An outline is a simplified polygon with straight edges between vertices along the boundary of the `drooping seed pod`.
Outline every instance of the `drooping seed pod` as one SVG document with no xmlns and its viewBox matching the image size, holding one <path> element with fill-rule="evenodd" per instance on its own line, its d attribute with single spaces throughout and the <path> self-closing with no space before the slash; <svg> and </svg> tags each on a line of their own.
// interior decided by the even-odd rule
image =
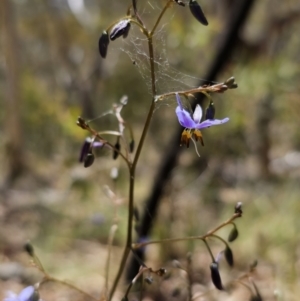
<svg viewBox="0 0 300 301">
<path fill-rule="evenodd" d="M 190 0 L 189 3 L 189 7 L 191 12 L 196 19 L 202 24 L 206 26 L 208 25 L 208 22 L 199 4 L 196 0 Z"/>
<path fill-rule="evenodd" d="M 228 241 L 231 242 L 232 242 L 238 237 L 238 233 L 239 234 L 237 229 L 235 225 L 234 226 L 230 232 L 228 237 Z"/>
<path fill-rule="evenodd" d="M 93 163 L 95 158 L 93 153 L 91 152 L 89 152 L 86 156 L 84 160 L 84 167 L 86 168 L 90 167 Z"/>
<path fill-rule="evenodd" d="M 34 249 L 31 243 L 29 242 L 27 242 L 26 244 L 25 242 L 24 249 L 28 254 L 29 256 L 34 257 Z"/>
<path fill-rule="evenodd" d="M 215 107 L 213 101 L 210 101 L 209 105 L 206 110 L 205 119 L 208 120 L 213 120 L 215 116 Z"/>
<path fill-rule="evenodd" d="M 129 151 L 131 154 L 134 150 L 135 145 L 135 141 L 133 140 L 131 140 L 129 144 Z"/>
<path fill-rule="evenodd" d="M 121 145 L 119 141 L 119 138 L 114 146 L 113 155 L 113 159 L 116 160 L 118 158 L 121 147 Z"/>
<path fill-rule="evenodd" d="M 102 58 L 106 58 L 108 46 L 109 44 L 109 36 L 107 32 L 105 31 L 104 30 L 101 36 L 100 36 L 98 44 L 99 50 L 99 52 Z"/>
<path fill-rule="evenodd" d="M 115 25 L 112 29 L 110 33 L 110 38 L 112 41 L 122 36 L 124 37 L 122 38 L 126 38 L 129 32 L 130 28 L 130 20 L 128 19 L 124 19 L 126 20 L 122 20 Z"/>
<path fill-rule="evenodd" d="M 211 278 L 213 283 L 217 289 L 222 290 L 223 290 L 223 287 L 219 271 L 218 266 L 219 265 L 215 262 L 212 262 L 210 266 L 211 274 Z"/>
<path fill-rule="evenodd" d="M 225 250 L 224 251 L 224 256 L 226 260 L 230 267 L 233 267 L 234 263 L 233 253 L 231 249 L 230 250 L 229 246 L 226 246 Z"/>
</svg>

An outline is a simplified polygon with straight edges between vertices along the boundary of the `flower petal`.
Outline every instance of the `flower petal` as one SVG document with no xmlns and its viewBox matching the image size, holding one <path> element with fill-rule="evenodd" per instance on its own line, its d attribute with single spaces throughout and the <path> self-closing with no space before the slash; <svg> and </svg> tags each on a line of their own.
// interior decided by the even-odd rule
<svg viewBox="0 0 300 301">
<path fill-rule="evenodd" d="M 196 126 L 200 124 L 197 124 L 196 124 L 192 117 L 190 116 L 189 112 L 186 111 L 181 109 L 180 106 L 178 106 L 175 111 L 179 122 L 183 127 L 190 129 L 196 128 Z"/>
<path fill-rule="evenodd" d="M 200 129 L 206 128 L 211 126 L 218 125 L 225 123 L 229 121 L 229 118 L 225 118 L 221 120 L 216 119 L 212 120 L 206 120 L 201 123 L 196 125 L 195 128 Z"/>
<path fill-rule="evenodd" d="M 197 103 L 195 110 L 193 114 L 193 119 L 195 122 L 196 123 L 200 123 L 202 116 L 202 109 L 200 105 L 198 104 Z"/>
<path fill-rule="evenodd" d="M 35 290 L 33 286 L 28 286 L 30 287 L 27 287 L 21 291 L 18 297 L 18 300 L 21 301 L 30 301 L 32 296 L 33 296 Z"/>
<path fill-rule="evenodd" d="M 176 98 L 178 105 L 179 106 L 182 111 L 183 109 L 183 107 L 180 96 L 178 93 L 175 93 Z"/>
</svg>

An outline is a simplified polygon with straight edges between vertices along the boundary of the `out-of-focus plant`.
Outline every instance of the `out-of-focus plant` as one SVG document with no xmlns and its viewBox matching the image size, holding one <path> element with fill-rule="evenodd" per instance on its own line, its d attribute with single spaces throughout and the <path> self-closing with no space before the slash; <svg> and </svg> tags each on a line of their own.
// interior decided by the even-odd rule
<svg viewBox="0 0 300 301">
<path fill-rule="evenodd" d="M 224 257 L 230 267 L 234 265 L 234 258 L 232 250 L 228 243 L 233 241 L 239 236 L 235 220 L 242 216 L 242 203 L 237 203 L 233 215 L 227 220 L 205 234 L 179 238 L 166 238 L 162 240 L 148 240 L 135 242 L 133 237 L 134 221 L 137 215 L 135 200 L 136 171 L 141 153 L 144 149 L 145 140 L 157 105 L 172 97 L 177 104 L 174 116 L 183 128 L 180 144 L 189 147 L 191 141 L 195 144 L 196 154 L 200 155 L 195 142 L 200 141 L 204 147 L 204 140 L 201 130 L 216 125 L 220 125 L 229 121 L 228 117 L 221 119 L 215 119 L 216 110 L 212 97 L 213 93 L 222 93 L 238 87 L 233 76 L 223 82 L 200 86 L 191 89 L 176 91 L 167 91 L 162 94 L 157 94 L 157 76 L 155 54 L 159 50 L 156 46 L 153 38 L 163 17 L 168 9 L 176 9 L 176 6 L 189 7 L 191 13 L 201 24 L 207 26 L 208 22 L 202 9 L 196 0 L 189 0 L 186 6 L 186 1 L 176 0 L 167 0 L 157 17 L 154 25 L 150 30 L 139 14 L 136 0 L 132 0 L 125 16 L 114 22 L 102 33 L 98 42 L 100 55 L 104 59 L 109 59 L 109 49 L 110 43 L 121 37 L 125 38 L 131 34 L 131 29 L 134 25 L 143 33 L 148 47 L 148 60 L 151 82 L 151 97 L 149 97 L 149 108 L 140 138 L 134 139 L 134 130 L 131 126 L 129 121 L 124 119 L 121 114 L 123 107 L 128 104 L 127 97 L 123 97 L 119 103 L 114 105 L 110 113 L 115 117 L 118 123 L 118 127 L 115 131 L 103 129 L 95 129 L 90 122 L 79 116 L 77 122 L 78 126 L 89 133 L 89 137 L 84 142 L 80 155 L 80 160 L 86 169 L 96 163 L 94 152 L 95 148 L 105 148 L 111 151 L 113 159 L 121 158 L 128 168 L 128 207 L 127 234 L 123 255 L 120 262 L 118 271 L 111 286 L 109 285 L 108 280 L 110 257 L 114 235 L 117 230 L 117 222 L 111 228 L 108 244 L 108 254 L 106 270 L 106 281 L 100 299 L 93 296 L 69 283 L 57 279 L 48 274 L 35 252 L 33 246 L 28 242 L 24 248 L 31 258 L 33 264 L 43 273 L 44 277 L 35 287 L 26 288 L 27 300 L 33 300 L 32 295 L 37 293 L 37 288 L 48 282 L 58 282 L 76 290 L 90 299 L 99 300 L 111 300 L 113 297 L 125 268 L 129 255 L 137 256 L 135 250 L 143 248 L 151 244 L 169 244 L 180 241 L 199 241 L 203 242 L 211 259 L 206 268 L 210 271 L 212 283 L 219 290 L 226 290 L 226 285 L 222 281 L 219 269 L 219 260 Z M 166 274 L 166 269 L 162 267 L 157 269 L 148 266 L 138 258 L 137 259 L 140 263 L 140 269 L 125 291 L 122 300 L 129 300 L 129 294 L 132 287 L 138 280 L 144 278 L 147 283 L 151 283 L 151 274 L 161 277 Z M 203 93 L 208 99 L 208 104 L 204 115 L 201 106 L 197 104 L 194 112 L 191 108 L 190 100 L 197 93 Z M 220 240 L 224 245 L 224 249 L 217 256 L 213 254 L 210 244 L 210 240 Z M 233 226 L 227 241 L 216 234 L 221 229 L 229 225 Z M 254 292 L 251 291 L 251 300 L 260 300 L 260 295 L 254 283 Z M 237 282 L 243 283 L 244 278 L 249 280 L 250 273 L 246 273 L 243 279 L 238 279 Z M 25 293 L 21 292 L 17 300 L 26 300 L 22 297 Z M 189 292 L 190 300 L 194 298 L 193 293 Z"/>
</svg>

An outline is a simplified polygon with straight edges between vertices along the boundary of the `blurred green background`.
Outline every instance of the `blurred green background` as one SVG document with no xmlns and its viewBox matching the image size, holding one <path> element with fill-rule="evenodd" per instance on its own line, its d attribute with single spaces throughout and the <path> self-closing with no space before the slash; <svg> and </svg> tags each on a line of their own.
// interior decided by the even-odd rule
<svg viewBox="0 0 300 301">
<path fill-rule="evenodd" d="M 116 272 L 126 233 L 128 173 L 120 159 L 113 161 L 109 150 L 98 151 L 94 165 L 86 170 L 78 161 L 81 145 L 88 134 L 76 126 L 77 116 L 82 116 L 88 120 L 96 119 L 90 124 L 98 130 L 117 130 L 117 122 L 111 115 L 100 117 L 126 94 L 130 100 L 122 111 L 124 119 L 133 126 L 136 142 L 139 138 L 151 99 L 145 38 L 134 27 L 126 40 L 120 39 L 110 43 L 107 59 L 101 59 L 98 52 L 98 40 L 102 31 L 115 21 L 125 15 L 130 1 L 105 0 L 1 0 L 0 92 L 0 162 L 1 166 L 0 241 L 0 291 L 16 289 L 39 280 L 40 274 L 30 267 L 22 245 L 29 239 L 34 244 L 46 269 L 58 278 L 69 279 L 91 294 L 99 293 L 104 282 L 108 234 L 113 223 L 117 221 L 119 226 L 114 243 L 110 280 Z M 235 202 L 243 201 L 244 215 L 237 223 L 241 237 L 232 245 L 236 260 L 235 270 L 226 272 L 229 281 L 241 274 L 253 260 L 258 259 L 257 283 L 265 300 L 298 300 L 300 264 L 299 225 L 300 167 L 299 101 L 300 79 L 300 6 L 297 0 L 279 1 L 257 1 L 244 27 L 239 30 L 239 43 L 218 80 L 223 81 L 233 75 L 240 88 L 213 96 L 218 118 L 231 117 L 228 124 L 203 131 L 205 147 L 198 146 L 201 157 L 197 157 L 193 147 L 184 150 L 165 190 L 153 232 L 153 238 L 161 238 L 203 234 L 231 216 Z M 159 93 L 180 90 L 195 86 L 204 81 L 205 72 L 213 59 L 231 13 L 238 1 L 229 0 L 219 1 L 200 1 L 209 22 L 208 28 L 200 25 L 191 15 L 188 9 L 175 5 L 169 9 L 162 21 L 155 38 Z M 136 192 L 136 204 L 139 211 L 144 211 L 144 200 L 148 194 L 177 121 L 174 112 L 177 103 L 171 98 L 158 105 L 137 171 Z M 198 267 L 205 250 L 199 242 L 174 244 L 168 248 L 157 246 L 147 250 L 147 262 L 156 268 L 175 258 L 184 260 L 187 252 L 195 253 L 195 266 L 208 272 L 205 266 Z M 151 26 L 165 1 L 159 0 L 143 1 L 138 2 L 143 20 Z M 63 287 L 54 288 L 50 286 L 43 289 L 43 300 L 50 300 L 59 296 L 70 296 Z M 114 182 L 110 177 L 111 168 L 119 168 L 119 178 Z M 114 199 L 108 197 L 107 186 L 117 195 Z M 227 300 L 228 296 L 222 295 L 219 300 Z M 223 248 L 216 244 L 216 253 Z"/>
</svg>

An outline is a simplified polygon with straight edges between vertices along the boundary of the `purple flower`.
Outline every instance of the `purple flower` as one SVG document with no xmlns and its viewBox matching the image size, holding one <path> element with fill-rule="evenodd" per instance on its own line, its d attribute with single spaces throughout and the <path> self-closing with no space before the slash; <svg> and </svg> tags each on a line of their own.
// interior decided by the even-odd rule
<svg viewBox="0 0 300 301">
<path fill-rule="evenodd" d="M 198 103 L 193 114 L 184 109 L 179 95 L 180 94 L 176 93 L 176 98 L 178 105 L 175 111 L 179 122 L 185 129 L 182 134 L 181 139 L 181 145 L 186 145 L 188 148 L 190 140 L 194 137 L 196 141 L 200 141 L 203 146 L 204 144 L 201 131 L 200 130 L 211 126 L 218 125 L 228 122 L 230 118 L 225 118 L 221 120 L 215 119 L 208 119 L 201 122 L 202 116 L 203 114 L 201 106 Z M 212 116 L 212 114 L 206 116 Z"/>
<path fill-rule="evenodd" d="M 7 295 L 7 297 L 2 301 L 38 301 L 39 299 L 39 295 L 38 293 L 33 286 L 29 286 L 27 287 L 21 291 L 19 295 L 16 295 L 16 294 L 12 292 L 8 292 Z"/>
<path fill-rule="evenodd" d="M 180 94 L 176 93 L 176 98 L 178 105 L 176 109 L 176 113 L 178 120 L 181 125 L 187 129 L 198 129 L 198 130 L 206 128 L 211 126 L 218 125 L 225 123 L 229 121 L 229 118 L 225 118 L 221 120 L 216 119 L 212 119 L 204 120 L 202 123 L 201 121 L 203 113 L 201 107 L 198 103 L 192 116 L 188 111 L 184 109 L 179 95 Z"/>
</svg>

